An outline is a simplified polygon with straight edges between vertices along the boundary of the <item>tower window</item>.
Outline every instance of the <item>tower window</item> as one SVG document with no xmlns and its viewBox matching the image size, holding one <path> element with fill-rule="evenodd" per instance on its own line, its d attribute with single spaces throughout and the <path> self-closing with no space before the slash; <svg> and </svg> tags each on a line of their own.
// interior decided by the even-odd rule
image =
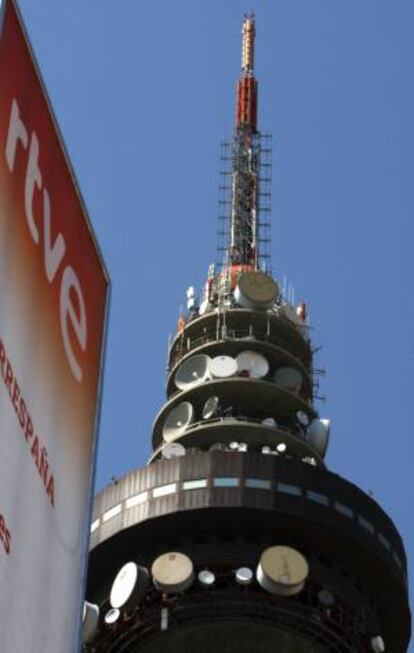
<svg viewBox="0 0 414 653">
<path fill-rule="evenodd" d="M 262 479 L 247 478 L 245 482 L 245 486 L 248 488 L 260 489 L 269 490 L 271 489 L 271 481 Z"/>
<path fill-rule="evenodd" d="M 148 493 L 147 491 L 143 491 L 143 492 L 137 494 L 131 497 L 126 500 L 126 509 L 132 508 L 133 507 L 146 501 L 147 501 L 148 497 Z"/>
<path fill-rule="evenodd" d="M 230 477 L 217 477 L 213 479 L 213 485 L 216 487 L 238 487 L 239 485 L 239 480 L 238 478 Z"/>
<path fill-rule="evenodd" d="M 112 518 L 119 514 L 121 511 L 121 503 L 120 503 L 115 506 L 104 513 L 102 518 L 104 523 L 108 521 Z"/>
<path fill-rule="evenodd" d="M 302 492 L 300 487 L 295 485 L 283 483 L 278 483 L 277 486 L 278 491 L 287 494 L 294 496 L 301 496 Z"/>
<path fill-rule="evenodd" d="M 353 519 L 354 515 L 354 513 L 353 509 L 337 501 L 335 501 L 334 506 L 336 511 L 347 517 L 351 519 Z"/>
<path fill-rule="evenodd" d="M 358 516 L 358 521 L 360 525 L 361 526 L 371 534 L 373 535 L 375 530 L 373 525 L 361 515 Z"/>
<path fill-rule="evenodd" d="M 207 479 L 195 479 L 197 480 L 184 481 L 182 486 L 183 490 L 191 490 L 205 488 L 207 487 Z"/>
<path fill-rule="evenodd" d="M 153 489 L 153 498 L 156 498 L 174 493 L 177 489 L 177 487 L 176 483 L 166 485 L 162 486 Z"/>
<path fill-rule="evenodd" d="M 378 538 L 382 545 L 389 551 L 391 551 L 391 546 L 389 540 L 382 535 L 382 533 L 378 533 Z"/>
<path fill-rule="evenodd" d="M 327 496 L 317 492 L 309 490 L 307 490 L 306 494 L 308 499 L 314 502 L 324 506 L 329 506 L 329 499 Z"/>
</svg>

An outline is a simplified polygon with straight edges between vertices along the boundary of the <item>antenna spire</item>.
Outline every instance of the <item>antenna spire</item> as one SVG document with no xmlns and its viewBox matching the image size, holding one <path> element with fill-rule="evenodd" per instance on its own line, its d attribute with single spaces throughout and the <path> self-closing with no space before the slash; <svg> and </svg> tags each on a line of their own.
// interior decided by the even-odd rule
<svg viewBox="0 0 414 653">
<path fill-rule="evenodd" d="M 252 74 L 254 67 L 254 55 L 255 33 L 255 19 L 254 14 L 250 12 L 245 18 L 242 29 L 243 42 L 242 47 L 242 69 L 245 74 Z"/>
<path fill-rule="evenodd" d="M 243 77 L 238 81 L 237 92 L 237 100 L 236 123 L 236 128 L 246 127 L 250 128 L 254 133 L 257 129 L 257 96 L 258 86 L 257 81 L 254 76 L 254 51 L 256 30 L 255 21 L 255 17 L 253 13 L 248 13 L 244 19 L 242 29 L 242 67 Z"/>
</svg>

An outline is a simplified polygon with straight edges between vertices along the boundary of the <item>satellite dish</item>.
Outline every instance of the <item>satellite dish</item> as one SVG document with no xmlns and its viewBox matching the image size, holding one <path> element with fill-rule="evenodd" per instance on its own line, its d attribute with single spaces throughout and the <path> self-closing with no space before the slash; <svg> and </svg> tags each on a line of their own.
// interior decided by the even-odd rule
<svg viewBox="0 0 414 653">
<path fill-rule="evenodd" d="M 212 359 L 210 365 L 210 369 L 211 373 L 214 378 L 227 378 L 235 376 L 237 372 L 237 364 L 235 359 L 229 356 L 221 355 L 223 356 L 218 356 Z"/>
<path fill-rule="evenodd" d="M 305 427 L 309 425 L 309 418 L 306 412 L 302 411 L 297 411 L 296 416 L 298 421 L 301 425 Z"/>
<path fill-rule="evenodd" d="M 335 603 L 335 598 L 333 594 L 330 590 L 326 589 L 321 589 L 318 593 L 317 595 L 318 599 L 321 604 L 322 605 L 327 608 L 333 607 Z"/>
<path fill-rule="evenodd" d="M 215 574 L 209 570 L 205 569 L 205 570 L 200 571 L 198 575 L 198 579 L 201 584 L 206 587 L 212 587 L 214 584 L 216 579 L 215 578 Z"/>
<path fill-rule="evenodd" d="M 186 455 L 186 450 L 184 446 L 180 443 L 170 442 L 163 447 L 161 452 L 164 459 L 169 460 Z"/>
<path fill-rule="evenodd" d="M 199 315 L 204 315 L 210 308 L 211 310 L 211 305 L 208 299 L 205 299 L 201 302 L 199 310 Z"/>
<path fill-rule="evenodd" d="M 165 442 L 170 442 L 183 434 L 188 427 L 193 422 L 194 416 L 194 409 L 191 403 L 187 402 L 182 402 L 175 407 L 169 414 L 164 422 L 163 431 L 163 437 Z"/>
<path fill-rule="evenodd" d="M 329 441 L 330 431 L 330 420 L 314 418 L 307 429 L 305 439 L 319 454 L 322 458 L 325 456 Z"/>
<path fill-rule="evenodd" d="M 253 572 L 250 568 L 246 567 L 241 567 L 236 570 L 235 573 L 236 582 L 240 585 L 247 586 L 245 585 L 250 585 L 253 581 Z"/>
<path fill-rule="evenodd" d="M 166 593 L 177 593 L 182 592 L 189 588 L 194 579 L 194 573 L 193 564 L 190 558 L 184 554 L 175 552 L 169 552 L 158 557 L 153 564 L 151 570 L 155 587 L 160 591 Z"/>
<path fill-rule="evenodd" d="M 228 446 L 229 450 L 234 451 L 238 451 L 240 446 L 238 442 L 234 441 L 232 442 L 230 442 Z"/>
<path fill-rule="evenodd" d="M 246 443 L 239 443 L 238 451 L 241 452 L 247 452 L 248 450 L 248 444 Z"/>
<path fill-rule="evenodd" d="M 287 445 L 285 443 L 281 442 L 276 447 L 277 452 L 281 453 L 285 453 L 287 449 Z"/>
<path fill-rule="evenodd" d="M 128 562 L 119 571 L 113 583 L 110 594 L 110 606 L 115 609 L 123 608 L 127 609 L 139 603 L 146 593 L 149 583 L 149 575 L 147 570 L 143 567 L 139 566 L 134 562 Z"/>
<path fill-rule="evenodd" d="M 83 643 L 87 644 L 88 643 L 93 640 L 98 630 L 99 614 L 99 608 L 97 605 L 84 601 L 83 618 Z"/>
<path fill-rule="evenodd" d="M 262 420 L 262 425 L 273 428 L 277 428 L 277 423 L 275 419 L 271 417 L 270 418 L 266 418 Z"/>
<path fill-rule="evenodd" d="M 278 369 L 277 369 L 274 375 L 274 379 L 277 384 L 293 392 L 299 392 L 302 384 L 302 375 L 297 369 L 289 367 L 283 367 Z"/>
<path fill-rule="evenodd" d="M 371 647 L 373 652 L 376 653 L 384 653 L 386 649 L 385 648 L 385 644 L 383 638 L 380 636 L 376 636 L 371 638 Z"/>
<path fill-rule="evenodd" d="M 223 443 L 214 443 L 209 447 L 209 451 L 227 451 L 227 445 Z"/>
<path fill-rule="evenodd" d="M 247 350 L 239 353 L 236 359 L 238 373 L 241 375 L 246 375 L 252 378 L 263 378 L 269 373 L 269 364 L 266 358 L 262 354 L 252 351 Z"/>
<path fill-rule="evenodd" d="M 262 272 L 256 271 L 244 273 L 240 276 L 234 293 L 235 301 L 241 306 L 248 309 L 259 310 L 265 310 L 271 307 L 276 300 L 279 294 L 279 289 L 277 283 L 268 275 Z"/>
<path fill-rule="evenodd" d="M 220 404 L 218 396 L 213 396 L 208 398 L 204 405 L 202 412 L 203 419 L 210 419 L 218 415 L 219 409 L 219 404 Z"/>
<path fill-rule="evenodd" d="M 106 614 L 104 620 L 106 624 L 111 625 L 115 623 L 118 620 L 120 616 L 120 610 L 117 608 L 111 608 Z"/>
<path fill-rule="evenodd" d="M 286 302 L 282 307 L 282 312 L 288 319 L 296 324 L 300 321 L 293 306 L 288 302 Z"/>
<path fill-rule="evenodd" d="M 207 355 L 199 354 L 191 357 L 182 363 L 179 367 L 175 375 L 175 379 L 174 380 L 177 387 L 182 390 L 186 390 L 191 387 L 207 380 L 210 378 L 209 368 L 211 359 Z"/>
<path fill-rule="evenodd" d="M 305 581 L 309 572 L 309 567 L 305 558 L 296 550 L 292 548 L 284 546 L 274 546 L 265 550 L 262 555 L 257 569 L 256 576 L 258 581 L 262 587 L 270 593 L 282 596 L 291 596 L 297 594 L 303 589 Z"/>
</svg>

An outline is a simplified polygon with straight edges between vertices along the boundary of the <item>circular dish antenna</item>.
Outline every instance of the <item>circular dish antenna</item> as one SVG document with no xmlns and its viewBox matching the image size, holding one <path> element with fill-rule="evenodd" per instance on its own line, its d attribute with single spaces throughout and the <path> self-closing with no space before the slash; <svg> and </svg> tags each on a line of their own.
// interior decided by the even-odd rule
<svg viewBox="0 0 414 653">
<path fill-rule="evenodd" d="M 308 563 L 301 553 L 292 548 L 284 546 L 274 546 L 265 550 L 262 555 L 256 573 L 257 579 L 261 586 L 270 593 L 282 596 L 291 596 L 297 594 L 302 590 L 309 571 Z"/>
<path fill-rule="evenodd" d="M 279 294 L 279 289 L 277 283 L 268 275 L 262 272 L 256 271 L 243 273 L 239 279 L 236 287 L 234 296 L 237 303 L 244 308 L 256 310 L 265 310 L 271 307 L 276 300 Z"/>
<path fill-rule="evenodd" d="M 93 640 L 98 630 L 99 614 L 99 608 L 97 605 L 84 601 L 83 618 L 83 643 L 88 643 Z"/>
<path fill-rule="evenodd" d="M 222 355 L 216 357 L 211 360 L 210 369 L 211 373 L 214 378 L 229 378 L 234 376 L 237 372 L 237 364 L 235 359 L 229 356 Z"/>
<path fill-rule="evenodd" d="M 123 608 L 127 609 L 139 603 L 144 596 L 148 588 L 149 582 L 149 572 L 143 567 L 139 566 L 134 562 L 128 562 L 119 571 L 113 583 L 110 594 L 110 606 L 115 609 Z"/>
<path fill-rule="evenodd" d="M 274 379 L 277 384 L 293 392 L 299 392 L 302 384 L 302 375 L 297 369 L 289 367 L 283 367 L 278 369 L 277 369 L 274 375 Z"/>
<path fill-rule="evenodd" d="M 120 615 L 120 610 L 117 608 L 111 608 L 106 614 L 104 620 L 106 624 L 111 625 L 115 623 L 119 619 Z"/>
<path fill-rule="evenodd" d="M 308 426 L 310 421 L 308 415 L 303 411 L 297 411 L 296 416 L 298 421 L 301 425 L 305 427 Z"/>
<path fill-rule="evenodd" d="M 206 587 L 212 587 L 214 584 L 216 579 L 214 573 L 209 570 L 201 570 L 198 575 L 198 579 L 201 584 Z"/>
<path fill-rule="evenodd" d="M 285 443 L 281 442 L 276 446 L 276 450 L 280 453 L 285 453 L 287 448 L 287 445 Z"/>
<path fill-rule="evenodd" d="M 194 416 L 194 409 L 191 403 L 187 402 L 183 402 L 179 404 L 170 412 L 165 421 L 163 429 L 163 437 L 165 442 L 171 442 L 178 437 L 183 434 L 188 427 L 193 422 Z"/>
<path fill-rule="evenodd" d="M 249 585 L 253 582 L 253 578 L 254 576 L 253 572 L 250 568 L 246 567 L 241 567 L 235 571 L 235 578 L 237 583 L 244 586 Z"/>
<path fill-rule="evenodd" d="M 169 460 L 186 455 L 186 450 L 184 446 L 179 443 L 171 442 L 167 444 L 162 448 L 162 458 Z"/>
<path fill-rule="evenodd" d="M 255 378 L 257 379 L 265 377 L 269 371 L 269 364 L 266 358 L 261 354 L 250 350 L 239 353 L 236 359 L 238 373 L 243 376 L 245 375 L 251 378 Z"/>
<path fill-rule="evenodd" d="M 112 608 L 121 608 L 130 598 L 134 590 L 138 577 L 138 567 L 136 563 L 132 562 L 129 562 L 123 566 L 118 573 L 112 585 L 110 596 L 110 604 Z"/>
<path fill-rule="evenodd" d="M 318 592 L 318 599 L 321 604 L 322 605 L 327 608 L 333 607 L 335 603 L 335 598 L 333 594 L 330 590 L 326 589 L 323 589 Z"/>
<path fill-rule="evenodd" d="M 266 418 L 262 420 L 262 425 L 273 428 L 277 428 L 277 423 L 275 419 L 271 417 L 270 418 Z"/>
<path fill-rule="evenodd" d="M 202 414 L 203 419 L 210 419 L 218 415 L 220 403 L 219 401 L 219 397 L 215 396 L 211 396 L 213 397 L 208 398 L 203 407 Z"/>
<path fill-rule="evenodd" d="M 194 573 L 193 564 L 190 558 L 184 554 L 175 552 L 169 552 L 158 557 L 154 562 L 151 569 L 154 585 L 159 591 L 167 593 L 178 593 L 184 591 L 190 587 L 194 579 Z"/>
<path fill-rule="evenodd" d="M 211 360 L 209 356 L 200 354 L 191 357 L 182 363 L 179 367 L 175 375 L 175 379 L 174 380 L 177 387 L 182 390 L 186 390 L 191 387 L 207 380 L 210 378 L 209 368 Z"/>
<path fill-rule="evenodd" d="M 330 431 L 330 420 L 316 418 L 310 423 L 306 433 L 306 440 L 319 454 L 322 458 L 325 456 L 329 441 Z"/>
<path fill-rule="evenodd" d="M 227 445 L 223 443 L 214 443 L 209 447 L 209 451 L 227 451 Z"/>
</svg>

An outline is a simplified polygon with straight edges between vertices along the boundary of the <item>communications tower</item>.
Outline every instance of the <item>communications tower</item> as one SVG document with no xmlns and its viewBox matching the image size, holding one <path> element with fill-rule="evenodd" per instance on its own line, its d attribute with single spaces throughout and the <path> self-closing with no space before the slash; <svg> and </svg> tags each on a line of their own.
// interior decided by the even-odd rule
<svg viewBox="0 0 414 653">
<path fill-rule="evenodd" d="M 258 86 L 254 71 L 255 17 L 250 13 L 243 21 L 242 74 L 237 86 L 236 124 L 232 141 L 223 145 L 219 233 L 222 258 L 219 265 L 211 265 L 201 298 L 189 287 L 187 313 L 180 316 L 177 332 L 169 347 L 166 400 L 155 419 L 152 438 L 153 453 L 148 464 L 105 488 L 95 499 L 92 525 L 88 583 L 84 615 L 85 649 L 91 653 L 353 653 L 406 653 L 410 634 L 406 558 L 402 540 L 390 518 L 373 499 L 356 486 L 327 469 L 324 461 L 331 425 L 316 409 L 317 379 L 305 303 L 294 306 L 293 296 L 271 276 L 268 258 L 270 196 L 270 143 L 257 126 Z"/>
</svg>

